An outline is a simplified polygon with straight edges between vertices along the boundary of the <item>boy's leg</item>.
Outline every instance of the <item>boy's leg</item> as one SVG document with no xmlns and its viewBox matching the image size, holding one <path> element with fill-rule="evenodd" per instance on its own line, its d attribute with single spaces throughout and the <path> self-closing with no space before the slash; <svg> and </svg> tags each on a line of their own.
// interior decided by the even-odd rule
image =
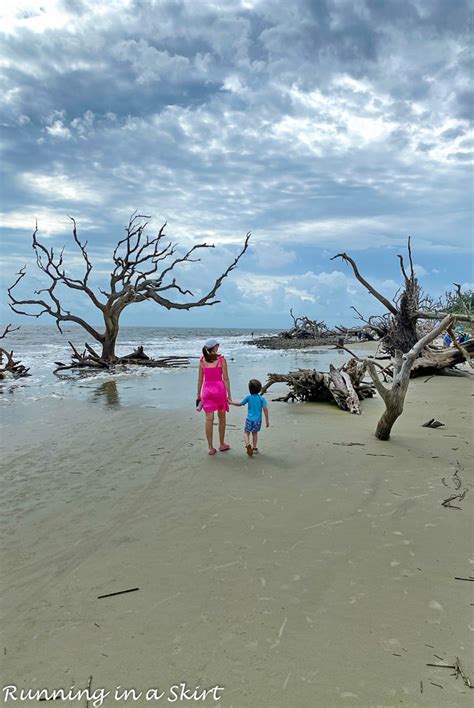
<svg viewBox="0 0 474 708">
<path fill-rule="evenodd" d="M 252 439 L 254 452 L 258 450 L 258 434 L 257 432 L 253 432 L 252 435 Z"/>
<path fill-rule="evenodd" d="M 245 441 L 246 451 L 249 456 L 253 456 L 253 449 L 251 445 L 250 444 L 250 433 L 247 429 L 247 421 L 245 426 L 244 433 L 244 437 Z"/>
</svg>

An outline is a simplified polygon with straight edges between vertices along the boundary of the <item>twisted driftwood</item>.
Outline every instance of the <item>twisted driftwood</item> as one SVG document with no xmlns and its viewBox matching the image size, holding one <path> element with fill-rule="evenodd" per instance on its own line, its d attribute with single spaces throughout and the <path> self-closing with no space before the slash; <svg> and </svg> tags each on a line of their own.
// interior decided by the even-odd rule
<svg viewBox="0 0 474 708">
<path fill-rule="evenodd" d="M 354 414 L 361 414 L 360 401 L 374 395 L 374 385 L 363 380 L 368 366 L 365 362 L 358 362 L 354 358 L 339 368 L 330 365 L 330 372 L 319 372 L 315 370 L 301 370 L 284 375 L 272 373 L 268 375 L 268 379 L 261 392 L 265 392 L 275 383 L 285 383 L 292 389 L 286 396 L 276 399 L 283 401 L 295 400 L 315 402 L 328 402 L 335 403 L 339 408 Z"/>
<path fill-rule="evenodd" d="M 373 361 L 367 360 L 368 369 L 377 391 L 385 403 L 385 410 L 377 425 L 375 436 L 381 440 L 389 440 L 393 425 L 403 411 L 405 398 L 409 384 L 411 371 L 421 351 L 446 329 L 450 327 L 454 320 L 454 315 L 447 315 L 439 324 L 418 341 L 414 345 L 408 352 L 404 353 L 396 349 L 393 361 L 392 383 L 390 388 L 384 386 L 379 377 Z"/>
<path fill-rule="evenodd" d="M 89 344 L 85 343 L 85 350 L 81 353 L 69 340 L 69 344 L 73 351 L 71 358 L 71 363 L 68 365 L 61 362 L 55 362 L 57 366 L 53 373 L 74 369 L 88 368 L 103 369 L 112 369 L 117 365 L 136 365 L 150 367 L 161 367 L 174 368 L 189 365 L 189 357 L 172 356 L 156 359 L 152 359 L 145 354 L 143 346 L 139 346 L 136 350 L 122 357 L 116 357 L 114 362 L 107 361 L 100 356 Z"/>
<path fill-rule="evenodd" d="M 29 368 L 25 367 L 21 362 L 13 360 L 13 351 L 8 351 L 2 347 L 0 347 L 0 380 L 6 379 L 12 376 L 16 378 L 27 376 L 29 376 Z M 19 327 L 14 327 L 9 323 L 5 328 L 3 333 L 0 336 L 0 340 L 6 337 L 7 334 L 14 331 L 18 331 Z M 4 364 L 4 359 L 6 360 Z"/>
<path fill-rule="evenodd" d="M 470 339 L 462 344 L 462 350 L 453 346 L 448 349 L 440 351 L 430 351 L 426 348 L 422 353 L 415 361 L 412 367 L 411 374 L 411 378 L 427 375 L 441 373 L 449 373 L 456 364 L 461 364 L 466 360 L 466 356 L 470 358 L 474 355 L 474 340 Z"/>
</svg>

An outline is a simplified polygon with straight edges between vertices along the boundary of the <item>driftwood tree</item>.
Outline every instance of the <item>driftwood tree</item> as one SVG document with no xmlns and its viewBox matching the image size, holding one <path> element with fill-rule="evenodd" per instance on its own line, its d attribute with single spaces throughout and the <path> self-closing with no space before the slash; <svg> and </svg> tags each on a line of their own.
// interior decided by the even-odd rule
<svg viewBox="0 0 474 708">
<path fill-rule="evenodd" d="M 117 362 L 116 347 L 121 315 L 126 307 L 145 301 L 153 301 L 167 309 L 185 310 L 217 304 L 215 297 L 223 281 L 236 266 L 248 247 L 250 236 L 248 232 L 238 255 L 227 268 L 214 282 L 208 291 L 197 299 L 182 301 L 170 299 L 169 294 L 195 297 L 190 290 L 182 288 L 176 281 L 175 268 L 181 264 L 197 262 L 201 259 L 195 257 L 198 252 L 215 246 L 205 243 L 195 245 L 182 256 L 176 256 L 177 245 L 168 240 L 164 232 L 166 223 L 160 229 L 156 235 L 149 237 L 146 232 L 150 217 L 134 213 L 129 221 L 124 238 L 119 241 L 112 254 L 113 265 L 107 290 L 90 286 L 90 275 L 93 268 L 87 249 L 87 243 L 79 239 L 75 220 L 71 218 L 73 239 L 82 257 L 84 268 L 82 277 L 74 278 L 67 274 L 64 263 L 64 246 L 58 254 L 38 240 L 38 224 L 33 233 L 32 247 L 35 253 L 37 266 L 48 279 L 49 286 L 35 292 L 36 297 L 24 298 L 16 297 L 15 290 L 26 274 L 26 266 L 20 270 L 14 283 L 8 290 L 11 310 L 19 314 L 36 317 L 47 314 L 54 318 L 60 332 L 62 323 L 74 323 L 81 326 L 101 347 L 100 354 L 86 344 L 88 365 L 109 365 Z M 62 306 L 57 287 L 62 286 L 86 295 L 99 312 L 104 324 L 103 330 L 98 329 L 83 318 Z M 40 308 L 35 311 L 25 311 L 24 306 Z M 80 361 L 82 355 L 75 351 Z"/>
<path fill-rule="evenodd" d="M 442 321 L 423 337 L 406 353 L 396 350 L 394 360 L 394 367 L 392 377 L 392 383 L 390 388 L 385 387 L 378 374 L 373 361 L 367 360 L 369 372 L 378 392 L 385 404 L 386 408 L 377 425 L 375 435 L 380 440 L 389 440 L 393 424 L 402 413 L 410 379 L 411 368 L 421 351 L 446 329 L 452 325 L 455 318 L 451 315 L 447 315 Z"/>
<path fill-rule="evenodd" d="M 14 360 L 13 355 L 13 351 L 9 351 L 2 347 L 0 347 L 0 381 L 11 376 L 15 378 L 20 377 L 29 376 L 29 369 L 19 362 Z M 10 333 L 18 330 L 20 327 L 15 327 L 11 324 L 8 324 L 5 328 L 2 334 L 0 334 L 0 340 L 2 340 Z"/>
<path fill-rule="evenodd" d="M 290 315 L 293 321 L 293 327 L 289 330 L 281 333 L 281 336 L 291 339 L 302 339 L 306 338 L 313 339 L 318 339 L 328 334 L 329 330 L 324 321 L 319 321 L 313 320 L 305 316 L 295 317 L 292 308 L 290 310 Z"/>
<path fill-rule="evenodd" d="M 439 310 L 429 298 L 423 294 L 414 271 L 411 248 L 411 241 L 409 237 L 408 244 L 409 269 L 408 273 L 402 256 L 398 254 L 404 285 L 391 301 L 375 289 L 361 274 L 355 261 L 345 253 L 336 254 L 331 260 L 340 258 L 350 265 L 357 280 L 386 308 L 387 312 L 383 316 L 372 317 L 366 322 L 377 329 L 380 336 L 383 350 L 393 358 L 397 351 L 407 354 L 430 329 L 426 322 L 435 320 L 439 321 L 449 315 L 454 314 L 453 321 L 473 322 L 473 315 L 464 311 L 455 313 Z M 418 350 L 417 356 L 424 360 L 410 369 L 412 376 L 430 373 L 436 370 L 444 371 L 448 367 L 453 366 L 463 360 L 469 361 L 472 350 L 472 343 L 457 352 L 446 356 L 445 352 L 426 351 L 426 347 Z M 363 319 L 362 315 L 356 310 L 359 318 Z"/>
</svg>

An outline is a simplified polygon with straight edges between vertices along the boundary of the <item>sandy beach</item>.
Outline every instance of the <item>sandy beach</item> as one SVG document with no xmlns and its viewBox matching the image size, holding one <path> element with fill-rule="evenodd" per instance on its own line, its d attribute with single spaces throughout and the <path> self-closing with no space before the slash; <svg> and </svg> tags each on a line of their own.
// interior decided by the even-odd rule
<svg viewBox="0 0 474 708">
<path fill-rule="evenodd" d="M 102 704 L 147 705 L 159 702 L 145 691 L 160 687 L 160 704 L 177 701 L 174 686 L 224 689 L 203 701 L 183 700 L 181 704 L 282 707 L 339 706 L 469 706 L 470 690 L 447 669 L 427 668 L 426 663 L 452 664 L 457 655 L 471 678 L 473 673 L 471 583 L 454 579 L 472 575 L 472 385 L 464 379 L 437 378 L 411 382 L 405 411 L 387 444 L 372 436 L 382 405 L 379 397 L 363 403 L 363 416 L 351 416 L 330 405 L 271 404 L 271 428 L 261 434 L 261 455 L 250 459 L 243 453 L 241 411 L 230 413 L 229 440 L 233 450 L 210 459 L 206 453 L 201 416 L 192 411 L 102 407 L 89 402 L 48 399 L 12 408 L 2 434 L 4 470 L 2 489 L 3 684 L 26 688 L 87 688 L 110 691 Z M 467 494 L 459 510 L 444 508 L 441 502 L 455 492 L 455 470 Z M 143 693 L 137 700 L 114 698 L 117 685 Z M 433 416 L 446 425 L 435 430 L 420 427 Z M 101 599 L 97 596 L 139 587 L 138 591 Z M 55 706 L 80 703 L 57 700 Z"/>
</svg>

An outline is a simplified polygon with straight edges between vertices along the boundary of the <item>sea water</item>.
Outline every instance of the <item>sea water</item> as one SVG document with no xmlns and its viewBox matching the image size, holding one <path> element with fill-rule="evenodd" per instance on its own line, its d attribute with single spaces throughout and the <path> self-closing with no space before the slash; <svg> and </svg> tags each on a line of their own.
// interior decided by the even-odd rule
<svg viewBox="0 0 474 708">
<path fill-rule="evenodd" d="M 55 362 L 70 363 L 71 350 L 68 340 L 82 352 L 86 341 L 100 351 L 87 333 L 77 326 L 64 326 L 62 336 L 55 325 L 23 326 L 1 341 L 5 349 L 14 350 L 14 358 L 30 368 L 30 377 L 0 381 L 0 401 L 2 405 L 23 404 L 46 397 L 83 399 L 110 407 L 126 405 L 166 408 L 194 407 L 197 389 L 197 369 L 204 341 L 211 336 L 220 341 L 220 352 L 225 355 L 228 363 L 233 399 L 240 400 L 246 393 L 249 378 L 259 378 L 264 384 L 269 373 L 286 373 L 300 369 L 313 368 L 320 370 L 328 370 L 330 363 L 339 366 L 350 356 L 346 353 L 332 348 L 323 347 L 293 350 L 276 350 L 262 349 L 248 343 L 253 338 L 275 334 L 273 330 L 206 328 L 164 328 L 124 326 L 120 331 L 116 352 L 120 356 L 131 352 L 138 346 L 143 346 L 147 355 L 153 358 L 180 356 L 191 358 L 189 366 L 181 368 L 149 368 L 141 366 L 116 367 L 114 371 L 87 369 L 65 371 L 54 374 Z M 358 354 L 362 357 L 365 353 L 358 348 Z"/>
</svg>

